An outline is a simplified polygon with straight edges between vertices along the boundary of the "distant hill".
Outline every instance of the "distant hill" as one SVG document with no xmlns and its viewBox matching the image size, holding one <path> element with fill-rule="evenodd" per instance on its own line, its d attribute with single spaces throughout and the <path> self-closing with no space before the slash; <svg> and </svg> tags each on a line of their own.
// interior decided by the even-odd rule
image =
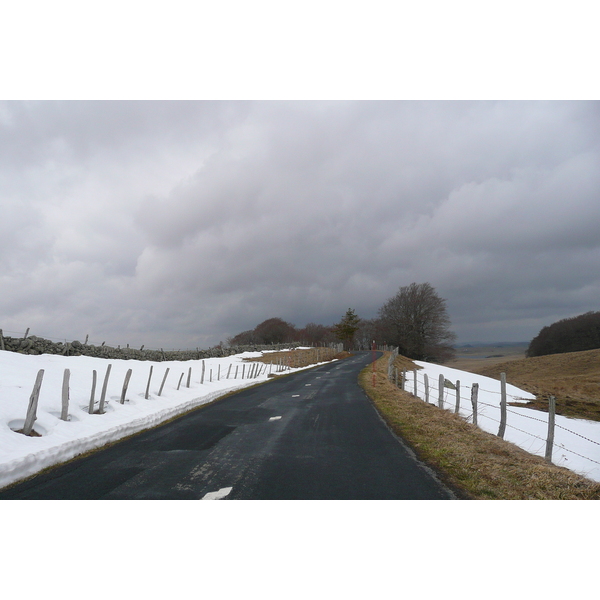
<svg viewBox="0 0 600 600">
<path fill-rule="evenodd" d="M 479 365 L 472 360 L 467 371 L 499 379 L 502 372 L 506 373 L 508 382 L 536 395 L 538 400 L 530 406 L 547 411 L 547 397 L 553 394 L 557 399 L 557 412 L 563 415 L 600 421 L 600 349 L 565 353 L 505 361 L 492 364 L 483 362 Z"/>
</svg>

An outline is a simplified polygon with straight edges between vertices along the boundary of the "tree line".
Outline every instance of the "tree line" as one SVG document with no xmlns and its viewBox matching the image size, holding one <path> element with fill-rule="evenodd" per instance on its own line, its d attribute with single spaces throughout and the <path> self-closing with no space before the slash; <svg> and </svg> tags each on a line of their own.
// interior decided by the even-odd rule
<svg viewBox="0 0 600 600">
<path fill-rule="evenodd" d="M 298 342 L 314 346 L 343 342 L 345 350 L 369 350 L 375 342 L 376 346 L 387 345 L 399 348 L 399 353 L 412 359 L 440 363 L 448 361 L 455 356 L 453 344 L 457 336 L 450 330 L 450 320 L 447 312 L 446 303 L 429 283 L 413 283 L 400 289 L 381 306 L 376 317 L 371 319 L 361 319 L 352 308 L 348 309 L 339 322 L 330 326 L 311 323 L 300 329 L 280 318 L 270 318 L 250 330 L 242 332 L 227 340 L 230 345 L 269 344 Z"/>
<path fill-rule="evenodd" d="M 591 311 L 581 315 L 560 320 L 548 326 L 543 327 L 536 337 L 530 343 L 525 356 L 531 357 L 551 354 L 590 350 L 600 348 L 600 312 Z"/>
</svg>

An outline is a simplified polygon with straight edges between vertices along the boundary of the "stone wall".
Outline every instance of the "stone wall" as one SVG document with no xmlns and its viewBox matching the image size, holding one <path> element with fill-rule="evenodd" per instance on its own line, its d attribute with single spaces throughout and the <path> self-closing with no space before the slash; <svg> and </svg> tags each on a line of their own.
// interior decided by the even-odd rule
<svg viewBox="0 0 600 600">
<path fill-rule="evenodd" d="M 31 335 L 24 338 L 13 338 L 3 336 L 0 329 L 0 350 L 10 351 L 33 355 L 50 354 L 68 356 L 77 356 L 82 355 L 108 359 L 128 359 L 158 361 L 175 361 L 195 360 L 216 357 L 222 357 L 249 351 L 253 352 L 269 350 L 278 350 L 283 348 L 298 347 L 299 343 L 271 345 L 254 345 L 227 347 L 228 348 L 217 347 L 206 350 L 180 350 L 174 351 L 146 350 L 143 345 L 140 349 L 113 347 L 104 345 L 98 346 L 82 343 L 77 340 L 65 343 L 53 341 Z"/>
</svg>

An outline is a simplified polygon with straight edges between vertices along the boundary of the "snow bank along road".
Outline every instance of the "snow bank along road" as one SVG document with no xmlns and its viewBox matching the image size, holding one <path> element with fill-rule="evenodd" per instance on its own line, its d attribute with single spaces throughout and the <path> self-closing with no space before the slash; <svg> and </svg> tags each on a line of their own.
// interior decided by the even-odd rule
<svg viewBox="0 0 600 600">
<path fill-rule="evenodd" d="M 0 499 L 414 499 L 451 499 L 452 495 L 387 428 L 357 382 L 358 372 L 371 361 L 371 353 L 365 351 L 345 360 L 298 372 L 234 394 L 153 429 L 145 431 L 86 457 L 74 460 L 0 492 Z"/>
</svg>

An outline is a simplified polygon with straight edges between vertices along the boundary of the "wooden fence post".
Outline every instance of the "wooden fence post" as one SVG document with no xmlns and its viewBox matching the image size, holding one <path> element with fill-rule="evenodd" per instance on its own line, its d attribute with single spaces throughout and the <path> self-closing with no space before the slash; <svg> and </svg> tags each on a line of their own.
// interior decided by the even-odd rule
<svg viewBox="0 0 600 600">
<path fill-rule="evenodd" d="M 236 365 L 236 367 L 234 379 L 237 379 L 237 377 L 239 365 Z"/>
<path fill-rule="evenodd" d="M 398 370 L 396 366 L 395 368 L 395 386 L 397 389 L 398 385 Z"/>
<path fill-rule="evenodd" d="M 92 385 L 89 404 L 88 411 L 89 414 L 93 414 L 95 395 L 95 391 L 97 380 L 97 371 L 93 369 L 92 380 Z"/>
<path fill-rule="evenodd" d="M 427 374 L 424 374 L 425 395 L 425 402 L 428 403 L 429 403 L 429 385 L 428 378 Z"/>
<path fill-rule="evenodd" d="M 104 406 L 107 389 L 108 382 L 111 370 L 112 365 L 109 364 L 104 378 L 100 401 L 99 406 L 99 414 L 104 414 Z"/>
<path fill-rule="evenodd" d="M 505 432 L 507 416 L 506 397 L 506 374 L 501 372 L 501 387 L 500 416 L 500 423 L 499 430 L 497 435 L 503 439 Z"/>
<path fill-rule="evenodd" d="M 471 400 L 473 411 L 473 424 L 477 426 L 477 411 L 478 393 L 479 383 L 473 383 L 471 390 Z"/>
<path fill-rule="evenodd" d="M 460 380 L 456 380 L 456 399 L 455 414 L 459 414 L 460 406 Z"/>
<path fill-rule="evenodd" d="M 243 366 L 242 372 L 241 379 L 244 379 L 245 369 L 245 364 L 241 365 Z"/>
<path fill-rule="evenodd" d="M 126 394 L 130 378 L 132 373 L 132 369 L 128 369 L 128 370 L 125 377 L 121 395 L 120 402 L 122 404 L 124 404 Z"/>
<path fill-rule="evenodd" d="M 414 376 L 413 385 L 413 394 L 416 398 L 417 396 L 417 371 L 415 370 L 413 370 L 413 378 Z"/>
<path fill-rule="evenodd" d="M 38 372 L 34 386 L 30 398 L 23 430 L 23 434 L 28 436 L 31 434 L 36 416 L 39 394 L 44 374 L 44 370 L 42 369 L 38 371 Z"/>
<path fill-rule="evenodd" d="M 177 388 L 177 392 L 180 388 L 180 385 L 183 377 L 184 375 L 184 374 L 183 372 L 180 376 Z"/>
<path fill-rule="evenodd" d="M 548 431 L 546 447 L 545 458 L 547 462 L 552 463 L 552 454 L 554 439 L 555 420 L 556 404 L 556 398 L 552 394 L 549 398 L 548 423 Z"/>
<path fill-rule="evenodd" d="M 64 421 L 68 421 L 69 392 L 70 370 L 65 368 L 63 376 L 62 393 L 62 403 L 61 414 L 60 419 Z"/>
<path fill-rule="evenodd" d="M 162 381 L 159 391 L 158 396 L 161 396 L 163 388 L 167 378 L 170 368 L 167 368 Z"/>
<path fill-rule="evenodd" d="M 401 387 L 402 391 L 405 391 L 406 379 L 406 371 L 407 370 L 403 369 L 402 378 L 402 383 Z"/>
<path fill-rule="evenodd" d="M 151 365 L 150 368 L 149 375 L 146 388 L 145 395 L 145 399 L 148 399 L 149 395 L 149 389 L 153 371 L 153 365 Z"/>
<path fill-rule="evenodd" d="M 219 362 L 218 366 L 217 381 L 220 381 L 220 364 Z"/>
<path fill-rule="evenodd" d="M 440 373 L 438 382 L 439 386 L 438 407 L 443 409 L 444 384 L 445 380 L 444 375 Z"/>
<path fill-rule="evenodd" d="M 232 366 L 232 362 L 231 364 L 230 362 L 227 374 L 227 379 L 229 379 Z"/>
<path fill-rule="evenodd" d="M 201 384 L 205 383 L 204 382 L 205 370 L 205 363 L 206 362 L 202 361 L 202 365 L 201 380 Z"/>
<path fill-rule="evenodd" d="M 190 366 L 189 369 L 187 379 L 187 383 L 186 387 L 189 388 L 190 388 L 191 378 L 192 369 Z"/>
</svg>

